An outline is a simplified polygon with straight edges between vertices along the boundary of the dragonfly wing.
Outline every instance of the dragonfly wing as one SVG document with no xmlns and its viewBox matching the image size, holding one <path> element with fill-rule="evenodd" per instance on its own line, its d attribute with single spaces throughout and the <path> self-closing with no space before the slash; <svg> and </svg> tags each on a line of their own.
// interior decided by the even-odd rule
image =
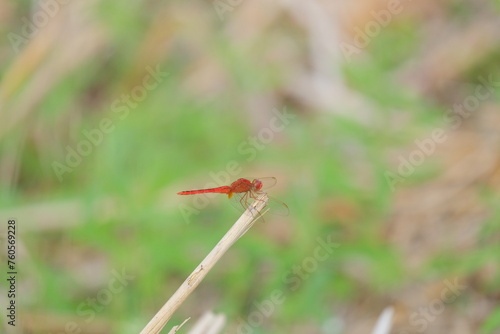
<svg viewBox="0 0 500 334">
<path fill-rule="evenodd" d="M 277 179 L 274 177 L 261 177 L 263 178 L 258 178 L 262 183 L 263 185 L 261 190 L 266 190 L 275 186 L 277 182 Z"/>
<path fill-rule="evenodd" d="M 269 214 L 281 216 L 289 216 L 289 210 L 288 206 L 284 203 L 274 198 L 269 197 L 269 201 L 263 211 L 269 209 L 268 215 Z M 248 195 L 250 194 L 244 195 L 247 193 L 238 193 L 233 196 L 230 200 L 232 206 L 236 208 L 240 212 L 242 212 L 248 208 L 255 200 L 255 199 Z"/>
<path fill-rule="evenodd" d="M 252 181 L 255 179 L 261 181 L 263 186 L 262 185 L 261 191 L 264 190 L 271 188 L 276 185 L 277 181 L 278 180 L 274 177 L 243 177 L 246 179 Z"/>
<path fill-rule="evenodd" d="M 232 206 L 242 213 L 254 202 L 254 199 L 249 196 L 249 193 L 244 192 L 246 193 L 233 193 L 233 195 L 229 200 Z"/>
<path fill-rule="evenodd" d="M 284 203 L 272 197 L 269 197 L 269 202 L 268 200 L 267 206 L 269 209 L 269 214 L 281 216 L 288 216 L 289 214 L 289 210 L 288 206 Z"/>
</svg>

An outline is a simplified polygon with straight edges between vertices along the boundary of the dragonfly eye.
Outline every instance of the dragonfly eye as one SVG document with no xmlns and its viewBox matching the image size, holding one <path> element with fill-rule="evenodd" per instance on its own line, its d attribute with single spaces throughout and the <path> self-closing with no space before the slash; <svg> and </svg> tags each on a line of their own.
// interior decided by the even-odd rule
<svg viewBox="0 0 500 334">
<path fill-rule="evenodd" d="M 262 182 L 260 180 L 254 179 L 253 181 L 254 187 L 256 190 L 260 190 L 262 187 Z"/>
</svg>

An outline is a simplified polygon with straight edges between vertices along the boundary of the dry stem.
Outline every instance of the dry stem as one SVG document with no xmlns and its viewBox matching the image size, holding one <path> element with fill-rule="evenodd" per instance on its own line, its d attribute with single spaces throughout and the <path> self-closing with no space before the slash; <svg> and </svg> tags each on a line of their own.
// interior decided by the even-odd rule
<svg viewBox="0 0 500 334">
<path fill-rule="evenodd" d="M 263 194 L 251 205 L 235 223 L 212 250 L 182 284 L 139 334 L 154 334 L 159 333 L 166 324 L 173 314 L 195 289 L 216 263 L 224 254 L 241 236 L 245 234 L 255 221 L 257 216 L 265 213 L 260 213 L 265 206 L 268 200 L 267 195 Z"/>
</svg>

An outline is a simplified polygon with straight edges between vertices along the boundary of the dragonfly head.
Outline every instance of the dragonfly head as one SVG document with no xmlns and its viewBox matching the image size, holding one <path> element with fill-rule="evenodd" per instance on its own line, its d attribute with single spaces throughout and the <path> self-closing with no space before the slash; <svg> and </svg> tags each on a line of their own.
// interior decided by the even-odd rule
<svg viewBox="0 0 500 334">
<path fill-rule="evenodd" d="M 256 191 L 259 191 L 262 187 L 263 185 L 261 181 L 257 179 L 254 179 L 252 182 L 253 186 Z"/>
</svg>

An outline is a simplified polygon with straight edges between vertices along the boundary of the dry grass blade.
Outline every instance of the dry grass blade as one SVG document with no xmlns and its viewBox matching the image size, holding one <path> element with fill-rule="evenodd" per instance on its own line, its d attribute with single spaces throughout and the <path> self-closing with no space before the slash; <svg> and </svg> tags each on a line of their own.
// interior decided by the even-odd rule
<svg viewBox="0 0 500 334">
<path fill-rule="evenodd" d="M 173 327 L 169 332 L 169 334 L 173 334 L 177 333 L 177 332 L 186 322 L 190 320 L 190 318 L 185 319 L 180 325 L 178 325 Z"/>
<path fill-rule="evenodd" d="M 173 314 L 195 289 L 217 262 L 234 243 L 252 226 L 256 219 L 253 213 L 262 211 L 268 200 L 267 194 L 263 194 L 248 208 L 223 237 L 219 242 L 176 291 L 140 333 L 143 334 L 154 334 L 159 333 L 166 324 Z"/>
<path fill-rule="evenodd" d="M 394 308 L 392 306 L 386 307 L 379 317 L 375 326 L 372 332 L 372 334 L 389 334 L 391 330 L 394 313 Z"/>
<path fill-rule="evenodd" d="M 202 317 L 199 319 L 197 321 L 191 329 L 189 330 L 188 334 L 217 334 L 221 332 L 226 322 L 225 315 L 221 314 L 215 314 L 209 311 L 204 313 Z"/>
</svg>

